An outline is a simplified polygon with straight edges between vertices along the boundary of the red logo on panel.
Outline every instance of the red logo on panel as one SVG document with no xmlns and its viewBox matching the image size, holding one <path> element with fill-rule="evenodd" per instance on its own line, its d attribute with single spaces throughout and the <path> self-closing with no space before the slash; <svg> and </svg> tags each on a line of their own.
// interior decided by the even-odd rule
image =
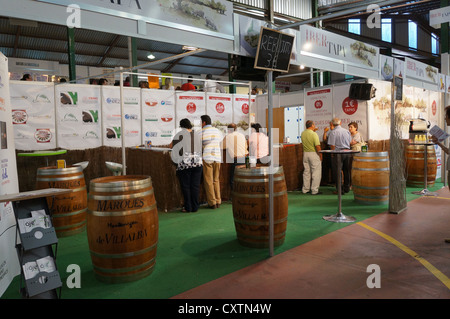
<svg viewBox="0 0 450 319">
<path fill-rule="evenodd" d="M 242 111 L 244 114 L 248 114 L 249 110 L 249 105 L 247 103 L 243 103 L 245 104 L 242 104 Z"/>
<path fill-rule="evenodd" d="M 191 102 L 189 103 L 188 103 L 186 108 L 188 112 L 192 114 L 193 112 L 194 114 L 196 110 L 196 106 L 195 103 Z"/>
<path fill-rule="evenodd" d="M 225 107 L 223 103 L 220 102 L 216 104 L 216 111 L 219 113 L 223 113 L 225 109 Z"/>
<path fill-rule="evenodd" d="M 436 102 L 437 101 L 433 101 L 432 106 L 432 113 L 434 117 L 436 114 L 437 109 Z"/>
<path fill-rule="evenodd" d="M 318 109 L 322 108 L 323 104 L 324 103 L 320 100 L 316 100 L 318 101 L 315 101 L 314 105 L 316 109 Z"/>
<path fill-rule="evenodd" d="M 358 105 L 358 101 L 354 99 L 350 99 L 348 96 L 347 98 L 345 98 L 342 104 L 342 108 L 345 114 L 346 113 L 347 115 L 351 115 L 353 114 L 357 111 Z"/>
</svg>

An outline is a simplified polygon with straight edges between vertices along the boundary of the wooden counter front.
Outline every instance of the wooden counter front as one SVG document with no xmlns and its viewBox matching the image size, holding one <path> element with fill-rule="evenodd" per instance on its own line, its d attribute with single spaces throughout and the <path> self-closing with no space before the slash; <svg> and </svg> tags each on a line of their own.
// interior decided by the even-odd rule
<svg viewBox="0 0 450 319">
<path fill-rule="evenodd" d="M 151 177 L 159 212 L 166 212 L 182 208 L 183 198 L 176 172 L 176 168 L 171 159 L 170 152 L 166 151 L 148 149 L 126 148 L 127 175 L 147 175 Z M 68 150 L 66 154 L 60 155 L 55 159 L 65 159 L 67 165 L 71 165 L 88 160 L 89 164 L 83 172 L 89 193 L 89 186 L 90 180 L 101 177 L 114 175 L 106 166 L 105 161 L 122 163 L 122 153 L 121 148 L 108 147 L 80 150 Z M 302 161 L 302 144 L 288 144 L 279 146 L 279 162 L 283 167 L 288 191 L 299 189 L 302 185 L 303 166 Z M 38 168 L 45 167 L 46 163 L 40 160 L 23 157 L 17 157 L 19 185 L 20 192 L 36 190 L 36 175 Z M 225 163 L 221 165 L 220 175 L 221 195 L 223 202 L 230 200 L 231 189 L 229 181 L 230 164 Z M 206 197 L 202 185 L 200 191 L 200 202 L 206 202 Z"/>
</svg>

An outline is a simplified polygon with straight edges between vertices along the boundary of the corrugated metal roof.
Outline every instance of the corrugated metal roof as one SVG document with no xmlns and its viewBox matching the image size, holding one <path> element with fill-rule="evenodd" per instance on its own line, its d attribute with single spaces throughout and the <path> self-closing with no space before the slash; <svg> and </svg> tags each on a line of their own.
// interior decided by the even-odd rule
<svg viewBox="0 0 450 319">
<path fill-rule="evenodd" d="M 12 25 L 8 17 L 0 17 L 0 50 L 8 57 L 54 61 L 64 64 L 68 64 L 68 55 L 67 30 L 65 26 L 54 25 L 40 22 L 36 27 L 28 27 L 17 25 Z M 75 29 L 75 58 L 78 65 L 114 68 L 120 66 L 129 67 L 128 37 L 119 35 L 84 29 Z M 169 68 L 172 73 L 197 74 L 211 73 L 217 75 L 222 75 L 228 71 L 228 55 L 220 52 L 203 52 L 199 57 L 185 57 L 175 63 L 163 63 L 152 65 L 152 69 L 163 71 Z M 174 56 L 184 52 L 181 45 L 166 43 L 144 39 L 137 39 L 138 57 L 138 65 L 150 62 L 147 56 L 151 51 L 158 60 Z"/>
</svg>

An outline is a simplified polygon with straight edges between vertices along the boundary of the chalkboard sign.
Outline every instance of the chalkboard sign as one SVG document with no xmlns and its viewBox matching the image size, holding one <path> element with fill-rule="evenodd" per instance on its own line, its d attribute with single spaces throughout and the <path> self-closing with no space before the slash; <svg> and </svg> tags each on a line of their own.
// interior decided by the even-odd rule
<svg viewBox="0 0 450 319">
<path fill-rule="evenodd" d="M 264 27 L 261 28 L 254 68 L 284 72 L 288 72 L 291 58 L 291 55 L 294 43 L 295 36 Z"/>
<path fill-rule="evenodd" d="M 403 96 L 402 92 L 403 86 L 403 80 L 401 77 L 395 76 L 394 77 L 394 99 L 397 100 L 403 100 Z"/>
</svg>

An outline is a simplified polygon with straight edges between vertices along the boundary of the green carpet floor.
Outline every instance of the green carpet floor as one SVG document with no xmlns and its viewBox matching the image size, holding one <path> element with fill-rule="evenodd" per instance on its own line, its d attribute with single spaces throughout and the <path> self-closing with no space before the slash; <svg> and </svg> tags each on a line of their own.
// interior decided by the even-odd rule
<svg viewBox="0 0 450 319">
<path fill-rule="evenodd" d="M 159 237 L 155 269 L 150 275 L 137 281 L 117 284 L 103 283 L 95 278 L 92 268 L 86 232 L 76 235 L 59 239 L 56 261 L 63 284 L 61 299 L 166 299 L 205 283 L 265 259 L 269 257 L 269 250 L 265 248 L 258 249 L 243 247 L 238 243 L 234 226 L 231 202 L 221 204 L 219 209 L 213 210 L 203 207 L 198 212 L 189 214 L 178 212 L 159 213 Z M 332 194 L 333 187 L 321 187 L 322 195 L 314 196 L 296 191 L 288 193 L 289 206 L 287 231 L 284 244 L 274 249 L 274 254 L 278 254 L 351 224 L 352 223 L 334 223 L 323 220 L 323 216 L 337 213 L 337 195 Z M 357 221 L 362 221 L 370 217 L 387 211 L 388 205 L 372 206 L 362 206 L 353 201 L 353 193 L 351 192 L 342 197 L 342 210 L 345 215 L 356 217 Z M 75 263 L 81 268 L 81 288 L 68 289 L 66 282 L 68 277 L 67 266 Z M 17 276 L 0 299 L 20 299 L 20 276 Z M 407 201 L 420 197 L 410 193 L 420 188 L 406 188 Z M 443 187 L 443 183 L 436 183 L 430 190 L 435 191 Z"/>
</svg>

